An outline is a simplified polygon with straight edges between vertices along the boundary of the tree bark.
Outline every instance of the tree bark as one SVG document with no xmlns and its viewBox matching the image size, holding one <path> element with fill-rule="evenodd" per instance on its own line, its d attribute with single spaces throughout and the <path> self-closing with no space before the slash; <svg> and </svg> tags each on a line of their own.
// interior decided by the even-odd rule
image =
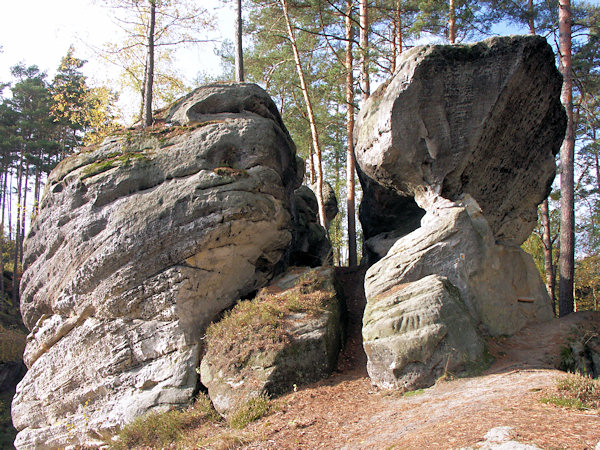
<svg viewBox="0 0 600 450">
<path fill-rule="evenodd" d="M 574 311 L 574 298 L 573 294 L 574 280 L 574 148 L 575 140 L 573 116 L 573 78 L 571 60 L 571 5 L 570 0 L 559 0 L 559 34 L 560 68 L 564 79 L 562 88 L 561 99 L 566 110 L 568 119 L 566 135 L 560 151 L 561 169 L 560 177 L 561 185 L 561 214 L 560 243 L 561 247 L 559 265 L 559 317 L 562 317 Z"/>
<path fill-rule="evenodd" d="M 236 22 L 235 41 L 236 45 L 235 54 L 235 82 L 244 82 L 243 54 L 242 37 L 242 0 L 237 0 L 236 5 Z"/>
<path fill-rule="evenodd" d="M 531 35 L 535 35 L 536 33 L 535 28 L 535 24 L 534 9 L 533 0 L 528 0 L 528 24 L 530 29 L 530 33 Z"/>
<path fill-rule="evenodd" d="M 301 89 L 304 97 L 311 131 L 312 143 L 316 158 L 316 164 L 317 190 L 316 194 L 318 206 L 319 220 L 322 227 L 327 231 L 327 226 L 323 198 L 323 182 L 322 159 L 322 155 L 316 127 L 316 122 L 304 74 L 300 60 L 299 54 L 294 33 L 292 28 L 287 5 L 287 0 L 279 0 L 286 24 L 289 37 L 293 52 Z"/>
<path fill-rule="evenodd" d="M 21 215 L 21 196 L 23 172 L 23 152 L 21 152 L 19 164 L 17 171 L 17 220 L 15 234 L 15 246 L 13 262 L 12 298 L 13 304 L 17 304 L 19 294 L 18 269 L 20 243 Z"/>
<path fill-rule="evenodd" d="M 450 44 L 455 44 L 456 38 L 456 27 L 455 4 L 455 0 L 450 0 L 449 7 L 449 40 Z"/>
<path fill-rule="evenodd" d="M 360 64 L 362 100 L 366 101 L 370 95 L 370 85 L 368 63 L 368 31 L 369 27 L 368 14 L 368 7 L 367 0 L 360 0 L 360 6 L 359 11 L 360 19 L 359 17 L 360 31 L 359 39 L 360 47 Z"/>
<path fill-rule="evenodd" d="M 348 263 L 349 267 L 357 266 L 356 228 L 355 217 L 355 166 L 353 140 L 354 120 L 354 87 L 353 64 L 353 37 L 352 14 L 353 0 L 346 0 L 346 14 L 345 21 L 346 43 L 346 88 L 347 120 L 347 152 L 346 156 L 347 208 L 348 250 Z"/>
<path fill-rule="evenodd" d="M 150 24 L 147 39 L 147 43 L 146 80 L 144 94 L 144 109 L 143 126 L 147 127 L 151 126 L 153 121 L 152 114 L 153 83 L 154 73 L 154 39 L 156 15 L 156 0 L 149 0 L 150 8 Z"/>
<path fill-rule="evenodd" d="M 2 207 L 0 227 L 1 232 L 0 233 L 0 295 L 4 298 L 5 289 L 4 282 L 4 228 L 5 222 L 6 198 L 6 190 L 8 182 L 8 174 L 9 172 L 8 167 L 5 167 L 2 173 L 2 180 L 1 195 L 0 199 L 2 203 Z"/>
<path fill-rule="evenodd" d="M 553 245 L 551 236 L 548 199 L 546 197 L 541 206 L 542 232 L 542 239 L 544 250 L 544 265 L 547 290 L 552 302 L 553 307 L 553 311 L 555 314 L 555 282 L 552 252 Z"/>
</svg>

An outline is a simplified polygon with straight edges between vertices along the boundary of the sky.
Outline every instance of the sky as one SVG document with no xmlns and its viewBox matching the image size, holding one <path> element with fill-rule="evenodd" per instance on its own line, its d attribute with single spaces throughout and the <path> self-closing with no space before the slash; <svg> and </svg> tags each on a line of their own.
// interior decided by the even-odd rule
<svg viewBox="0 0 600 450">
<path fill-rule="evenodd" d="M 118 76 L 119 69 L 103 63 L 93 49 L 109 41 L 116 41 L 121 31 L 112 21 L 109 10 L 104 4 L 105 0 L 1 0 L 0 27 L 0 82 L 10 81 L 10 68 L 21 61 L 28 65 L 36 65 L 52 79 L 60 61 L 71 45 L 75 46 L 75 56 L 88 61 L 83 70 L 92 86 L 102 84 L 117 87 L 111 80 L 115 80 Z M 205 7 L 216 14 L 218 25 L 210 37 L 216 42 L 199 44 L 192 48 L 180 51 L 178 61 L 180 72 L 190 83 L 201 74 L 215 75 L 221 72 L 220 61 L 214 52 L 214 47 L 219 47 L 223 39 L 233 40 L 234 21 L 233 2 L 226 3 L 222 0 L 197 0 Z M 123 103 L 138 103 L 126 97 L 121 99 L 121 108 L 126 109 Z M 600 4 L 600 0 L 591 0 L 591 3 Z M 224 32 L 231 30 L 231 36 Z"/>
<path fill-rule="evenodd" d="M 8 82 L 11 78 L 9 68 L 22 61 L 27 65 L 36 65 L 52 79 L 57 68 L 71 45 L 75 46 L 75 56 L 88 61 L 83 70 L 92 84 L 105 84 L 118 76 L 118 69 L 102 62 L 93 49 L 109 41 L 118 41 L 121 31 L 111 18 L 110 12 L 101 0 L 20 0 L 16 1 L 0 0 L 1 7 L 0 20 L 0 82 Z M 214 53 L 214 47 L 219 46 L 223 39 L 233 40 L 233 27 L 234 17 L 232 3 L 224 4 L 222 0 L 201 0 L 203 6 L 217 14 L 219 28 L 209 37 L 216 42 L 198 44 L 193 48 L 181 51 L 178 59 L 179 69 L 186 79 L 191 82 L 201 73 L 214 75 L 220 72 L 220 60 Z M 231 36 L 224 35 L 223 30 L 231 30 Z"/>
</svg>

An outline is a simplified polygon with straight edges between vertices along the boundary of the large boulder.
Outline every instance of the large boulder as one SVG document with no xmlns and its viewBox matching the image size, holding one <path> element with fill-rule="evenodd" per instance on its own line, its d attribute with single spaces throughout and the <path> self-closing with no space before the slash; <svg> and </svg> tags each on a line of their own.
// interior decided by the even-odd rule
<svg viewBox="0 0 600 450">
<path fill-rule="evenodd" d="M 321 267 L 313 269 L 294 268 L 279 277 L 253 300 L 241 302 L 222 320 L 209 327 L 206 344 L 207 350 L 201 364 L 201 378 L 217 411 L 226 416 L 252 398 L 262 395 L 274 396 L 290 391 L 296 387 L 328 376 L 334 370 L 342 338 L 341 319 L 341 306 L 334 287 L 334 272 L 332 268 Z"/>
<path fill-rule="evenodd" d="M 375 299 L 402 286 L 432 275 L 444 277 L 459 293 L 468 313 L 483 330 L 492 335 L 511 335 L 521 329 L 526 323 L 538 320 L 550 320 L 553 315 L 547 292 L 531 257 L 517 247 L 496 244 L 490 228 L 476 202 L 467 195 L 461 202 L 439 201 L 436 208 L 425 215 L 420 228 L 396 241 L 384 258 L 369 268 L 365 277 L 365 291 L 369 304 Z"/>
<path fill-rule="evenodd" d="M 366 250 L 372 264 L 365 277 L 367 305 L 363 334 L 370 374 L 378 385 L 392 387 L 413 387 L 431 383 L 444 360 L 458 372 L 481 358 L 480 333 L 493 335 L 514 334 L 528 322 L 548 320 L 553 316 L 550 301 L 531 257 L 519 248 L 537 222 L 537 205 L 547 196 L 555 174 L 554 158 L 563 139 L 567 119 L 560 102 L 561 78 L 554 64 L 554 53 L 543 38 L 530 35 L 489 39 L 473 45 L 415 47 L 402 55 L 397 73 L 374 93 L 362 108 L 357 123 L 356 159 L 359 165 L 365 204 L 377 204 L 379 198 L 386 204 L 361 215 L 367 233 Z M 419 299 L 420 309 L 414 307 L 412 296 Z M 455 320 L 462 313 L 465 317 L 461 323 Z M 453 348 L 465 357 L 456 358 Z"/>
<path fill-rule="evenodd" d="M 148 130 L 130 130 L 62 162 L 49 176 L 40 210 L 25 244 L 21 312 L 30 332 L 24 357 L 29 371 L 18 387 L 13 403 L 13 421 L 18 431 L 17 448 L 50 448 L 96 442 L 122 424 L 147 411 L 160 410 L 188 403 L 197 388 L 201 339 L 209 323 L 222 311 L 267 284 L 283 268 L 292 236 L 291 211 L 294 191 L 301 183 L 293 144 L 271 99 L 263 90 L 252 84 L 214 85 L 198 89 L 163 114 L 167 120 Z"/>
<path fill-rule="evenodd" d="M 429 275 L 416 281 L 401 284 L 371 299 L 367 305 L 364 316 L 363 338 L 365 351 L 368 357 L 367 370 L 372 381 L 380 387 L 410 390 L 430 385 L 445 373 L 452 373 L 465 368 L 465 361 L 474 362 L 482 361 L 484 356 L 484 345 L 461 298 L 460 292 L 445 278 L 435 275 Z"/>
<path fill-rule="evenodd" d="M 468 193 L 478 202 L 497 240 L 519 245 L 527 239 L 537 221 L 537 206 L 548 194 L 555 175 L 554 155 L 558 152 L 564 133 L 566 117 L 560 102 L 561 77 L 555 66 L 554 54 L 544 38 L 536 36 L 495 37 L 473 45 L 415 47 L 401 55 L 398 70 L 392 79 L 374 93 L 364 105 L 357 120 L 356 160 L 364 173 L 378 183 L 406 196 L 414 197 L 421 208 L 427 209 L 419 193 L 429 191 L 451 200 L 458 200 L 463 193 Z"/>
</svg>

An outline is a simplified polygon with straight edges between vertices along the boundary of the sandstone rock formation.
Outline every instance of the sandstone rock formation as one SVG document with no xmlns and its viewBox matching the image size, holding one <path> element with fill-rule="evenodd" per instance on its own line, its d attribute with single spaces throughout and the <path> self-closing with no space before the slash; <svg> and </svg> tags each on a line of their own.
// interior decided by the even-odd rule
<svg viewBox="0 0 600 450">
<path fill-rule="evenodd" d="M 294 387 L 326 377 L 334 369 L 341 343 L 341 307 L 334 288 L 334 269 L 321 267 L 314 269 L 296 268 L 278 278 L 255 299 L 238 304 L 225 319 L 211 326 L 208 333 L 207 352 L 201 362 L 201 378 L 217 411 L 226 416 L 253 397 L 266 394 L 272 396 L 291 391 Z"/>
<path fill-rule="evenodd" d="M 334 262 L 333 261 L 332 247 L 325 230 L 318 222 L 318 206 L 316 197 L 313 191 L 308 187 L 304 185 L 295 191 L 294 202 L 296 216 L 294 224 L 294 239 L 291 251 L 290 260 L 290 265 L 315 267 Z M 334 191 L 330 187 L 329 206 L 325 211 L 330 213 L 327 216 L 329 221 L 333 219 L 337 213 L 337 202 Z M 331 206 L 335 202 L 335 211 Z M 324 192 L 326 191 L 325 186 L 330 186 L 324 183 Z"/>
<path fill-rule="evenodd" d="M 50 175 L 38 214 L 25 245 L 22 291 L 22 315 L 30 333 L 24 357 L 29 371 L 19 386 L 13 402 L 13 420 L 18 431 L 17 448 L 47 448 L 99 441 L 117 426 L 146 411 L 186 404 L 197 387 L 201 337 L 210 321 L 241 298 L 261 288 L 283 268 L 292 237 L 292 215 L 293 191 L 300 186 L 303 174 L 298 172 L 294 146 L 270 97 L 256 85 L 212 85 L 198 89 L 164 113 L 165 121 L 148 131 L 131 130 L 105 141 L 102 145 L 66 159 Z"/>
<path fill-rule="evenodd" d="M 419 46 L 402 54 L 399 71 L 364 104 L 357 122 L 356 158 L 360 168 L 366 204 L 376 204 L 381 197 L 390 207 L 366 214 L 367 250 L 377 262 L 368 270 L 364 284 L 368 302 L 363 332 L 370 376 L 378 385 L 411 388 L 430 384 L 448 363 L 457 371 L 481 357 L 483 348 L 473 330 L 494 335 L 516 333 L 526 322 L 552 318 L 550 301 L 531 258 L 518 247 L 528 237 L 537 221 L 536 207 L 548 193 L 555 173 L 554 157 L 562 142 L 566 120 L 560 101 L 561 78 L 554 64 L 554 54 L 542 37 L 518 37 L 494 38 L 469 46 Z M 450 325 L 461 310 L 466 316 L 460 325 Z M 376 221 L 379 216 L 385 219 L 379 227 Z"/>
<path fill-rule="evenodd" d="M 548 193 L 555 174 L 554 156 L 563 137 L 566 120 L 559 98 L 562 80 L 555 66 L 553 53 L 544 38 L 535 36 L 494 38 L 469 46 L 434 46 L 416 47 L 402 54 L 397 73 L 387 84 L 374 93 L 362 109 L 357 121 L 358 139 L 356 149 L 357 162 L 368 177 L 406 196 L 414 197 L 421 208 L 426 209 L 429 196 L 420 195 L 425 191 L 456 201 L 466 192 L 478 202 L 497 240 L 519 245 L 528 237 L 536 223 L 536 207 Z"/>
</svg>

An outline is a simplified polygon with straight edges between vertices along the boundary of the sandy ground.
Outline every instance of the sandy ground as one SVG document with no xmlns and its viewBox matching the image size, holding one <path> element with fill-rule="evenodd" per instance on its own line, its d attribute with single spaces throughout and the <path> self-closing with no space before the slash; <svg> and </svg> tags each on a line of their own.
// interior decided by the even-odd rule
<svg viewBox="0 0 600 450">
<path fill-rule="evenodd" d="M 415 449 L 502 448 L 595 449 L 600 440 L 600 412 L 572 410 L 542 403 L 538 400 L 553 391 L 555 381 L 562 373 L 552 368 L 567 335 L 576 325 L 590 321 L 600 323 L 600 315 L 578 313 L 567 318 L 525 328 L 515 337 L 489 340 L 488 347 L 496 359 L 492 366 L 480 376 L 439 382 L 434 386 L 412 395 L 380 390 L 371 385 L 365 370 L 366 357 L 362 351 L 360 336 L 360 319 L 364 302 L 358 277 L 350 272 L 340 273 L 345 290 L 351 299 L 347 343 L 339 362 L 338 370 L 328 379 L 300 389 L 276 400 L 276 411 L 249 427 L 248 431 L 258 437 L 247 449 Z"/>
</svg>

